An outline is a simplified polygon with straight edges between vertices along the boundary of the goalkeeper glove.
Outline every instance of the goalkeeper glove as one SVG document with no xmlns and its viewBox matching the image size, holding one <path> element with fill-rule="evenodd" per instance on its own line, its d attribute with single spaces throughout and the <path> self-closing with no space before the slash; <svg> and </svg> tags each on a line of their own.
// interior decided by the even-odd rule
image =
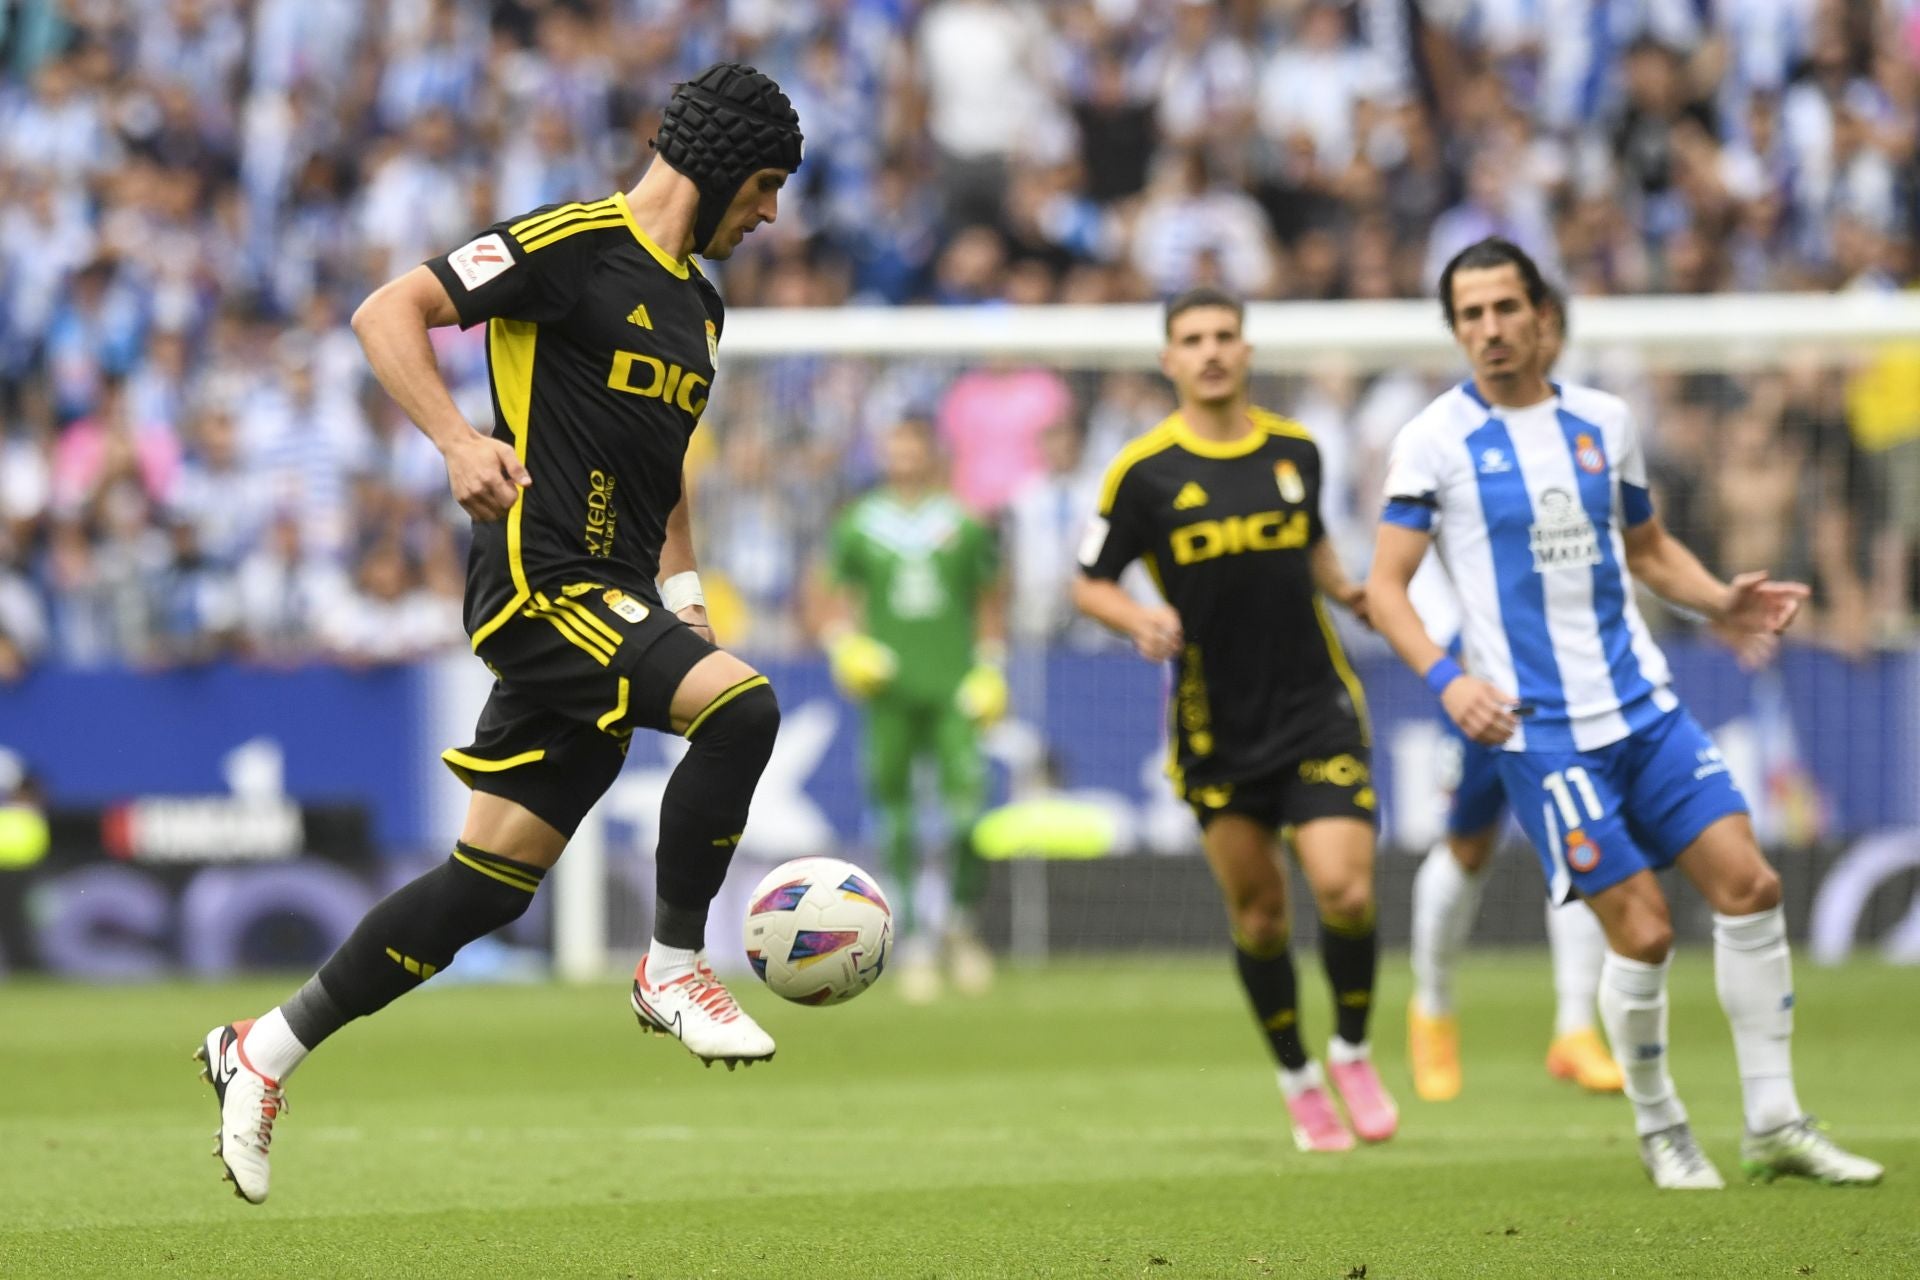
<svg viewBox="0 0 1920 1280">
<path fill-rule="evenodd" d="M 961 713 L 977 725 L 984 727 L 994 724 L 1003 717 L 1007 709 L 1009 697 L 1008 686 L 999 661 L 989 653 L 976 657 L 976 663 L 962 680 L 956 692 L 956 704 Z"/>
<path fill-rule="evenodd" d="M 876 694 L 890 683 L 897 671 L 898 663 L 897 656 L 889 647 L 871 637 L 848 630 L 830 641 L 828 647 L 831 673 L 836 686 L 848 697 L 862 701 Z"/>
</svg>

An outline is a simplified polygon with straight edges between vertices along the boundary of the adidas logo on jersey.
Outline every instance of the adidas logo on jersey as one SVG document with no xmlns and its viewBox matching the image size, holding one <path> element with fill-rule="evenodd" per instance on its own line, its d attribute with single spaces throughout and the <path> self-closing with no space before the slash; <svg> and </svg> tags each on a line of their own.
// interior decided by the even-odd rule
<svg viewBox="0 0 1920 1280">
<path fill-rule="evenodd" d="M 1195 482 L 1188 481 L 1175 497 L 1173 505 L 1176 510 L 1189 510 L 1206 505 L 1209 499 L 1204 489 Z"/>
<path fill-rule="evenodd" d="M 628 322 L 647 330 L 652 330 L 653 326 L 645 304 L 639 304 L 626 318 Z"/>
</svg>

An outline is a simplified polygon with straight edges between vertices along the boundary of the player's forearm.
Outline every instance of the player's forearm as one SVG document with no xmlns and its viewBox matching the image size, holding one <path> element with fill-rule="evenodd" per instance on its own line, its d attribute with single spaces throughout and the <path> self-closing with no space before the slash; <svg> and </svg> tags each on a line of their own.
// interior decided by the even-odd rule
<svg viewBox="0 0 1920 1280">
<path fill-rule="evenodd" d="M 375 377 L 411 420 L 443 452 L 475 432 L 458 408 L 439 371 L 429 336 L 429 318 L 415 305 L 386 286 L 371 296 L 354 313 L 351 324 Z"/>
<path fill-rule="evenodd" d="M 856 626 L 856 611 L 852 597 L 848 590 L 836 583 L 823 566 L 809 576 L 803 602 L 803 624 L 824 648 L 841 636 L 853 631 Z"/>
<path fill-rule="evenodd" d="M 1348 577 L 1335 552 L 1330 538 L 1323 537 L 1311 550 L 1309 560 L 1311 575 L 1316 589 L 1323 595 L 1335 600 L 1344 601 L 1353 589 L 1353 584 Z"/>
<path fill-rule="evenodd" d="M 1139 624 L 1144 610 L 1114 581 L 1080 576 L 1075 579 L 1072 588 L 1072 601 L 1079 612 L 1122 635 L 1132 635 Z"/>
<path fill-rule="evenodd" d="M 1707 569 L 1685 545 L 1662 529 L 1657 528 L 1643 535 L 1628 537 L 1628 568 L 1636 579 L 1670 604 L 1714 620 L 1719 620 L 1725 609 L 1730 588 Z"/>
<path fill-rule="evenodd" d="M 1429 670 L 1446 655 L 1446 651 L 1433 641 L 1412 605 L 1406 583 L 1376 573 L 1366 583 L 1367 598 L 1374 628 L 1413 671 L 1424 678 Z"/>
<path fill-rule="evenodd" d="M 1002 576 L 981 597 L 976 611 L 975 628 L 976 651 L 1004 654 L 1007 642 L 1007 584 Z"/>
<path fill-rule="evenodd" d="M 683 572 L 697 572 L 698 564 L 694 549 L 688 496 L 683 475 L 682 492 L 679 500 L 669 514 L 659 560 L 658 578 L 663 581 Z"/>
</svg>

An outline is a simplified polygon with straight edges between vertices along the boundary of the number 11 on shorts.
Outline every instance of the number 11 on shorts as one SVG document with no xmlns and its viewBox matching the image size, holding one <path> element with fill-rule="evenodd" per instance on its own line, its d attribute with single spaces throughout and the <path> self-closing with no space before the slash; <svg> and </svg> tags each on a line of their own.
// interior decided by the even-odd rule
<svg viewBox="0 0 1920 1280">
<path fill-rule="evenodd" d="M 1585 768 L 1581 766 L 1575 766 L 1545 776 L 1541 782 L 1557 806 L 1565 829 L 1571 831 L 1584 825 L 1580 811 L 1575 802 L 1575 791 L 1586 808 L 1587 819 L 1596 822 L 1603 819 L 1604 812 L 1596 791 Z"/>
</svg>

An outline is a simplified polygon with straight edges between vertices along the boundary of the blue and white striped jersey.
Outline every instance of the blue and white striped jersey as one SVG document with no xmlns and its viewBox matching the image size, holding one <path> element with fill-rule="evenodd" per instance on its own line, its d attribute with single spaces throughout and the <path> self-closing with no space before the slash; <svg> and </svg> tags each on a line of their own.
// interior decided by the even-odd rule
<svg viewBox="0 0 1920 1280">
<path fill-rule="evenodd" d="M 1441 395 L 1401 431 L 1395 442 L 1386 483 L 1386 521 L 1430 532 L 1459 600 L 1466 669 L 1517 695 L 1533 711 L 1506 745 L 1507 750 L 1592 750 L 1620 740 L 1677 706 L 1665 657 L 1654 642 L 1635 603 L 1621 534 L 1652 516 L 1644 455 L 1626 403 L 1609 394 L 1572 384 L 1554 384 L 1550 399 L 1521 409 L 1488 405 L 1470 380 Z"/>
</svg>

